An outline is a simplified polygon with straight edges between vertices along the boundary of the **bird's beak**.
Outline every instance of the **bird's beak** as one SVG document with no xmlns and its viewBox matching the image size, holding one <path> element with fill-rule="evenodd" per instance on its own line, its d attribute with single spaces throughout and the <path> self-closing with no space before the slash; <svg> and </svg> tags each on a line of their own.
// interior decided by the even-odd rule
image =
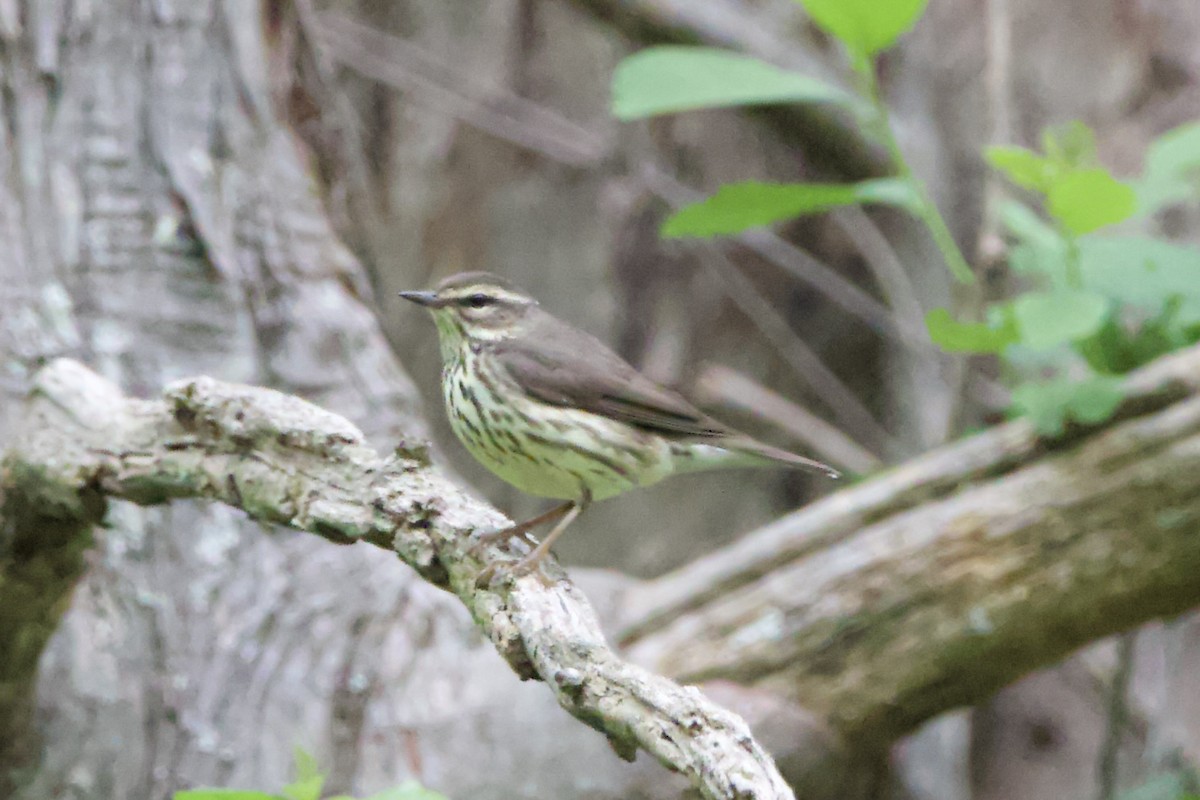
<svg viewBox="0 0 1200 800">
<path fill-rule="evenodd" d="M 400 291 L 399 296 L 416 304 L 430 308 L 437 308 L 444 304 L 439 301 L 437 293 L 432 291 Z"/>
</svg>

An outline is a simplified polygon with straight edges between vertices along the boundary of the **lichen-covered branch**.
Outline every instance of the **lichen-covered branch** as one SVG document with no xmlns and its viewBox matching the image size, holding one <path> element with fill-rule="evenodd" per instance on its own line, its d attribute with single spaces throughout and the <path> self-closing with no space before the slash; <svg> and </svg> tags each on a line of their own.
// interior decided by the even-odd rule
<svg viewBox="0 0 1200 800">
<path fill-rule="evenodd" d="M 1056 440 L 1040 439 L 1025 421 L 1010 423 L 929 454 L 805 508 L 727 549 L 628 593 L 631 615 L 624 637 L 636 659 L 687 681 L 723 678 L 780 691 L 827 721 L 848 741 L 885 743 L 944 710 L 984 699 L 1001 686 L 1090 642 L 1159 617 L 1181 614 L 1200 603 L 1200 347 L 1162 359 L 1130 377 L 1127 400 L 1116 419 L 1093 430 L 1076 429 Z"/>
<path fill-rule="evenodd" d="M 474 586 L 482 564 L 469 554 L 472 533 L 507 523 L 496 511 L 465 493 L 428 462 L 422 443 L 401 444 L 393 456 L 381 458 L 351 423 L 302 400 L 274 391 L 197 378 L 173 384 L 156 400 L 133 400 L 77 362 L 59 359 L 42 370 L 17 433 L 0 466 L 7 526 L 21 526 L 28 514 L 9 517 L 10 508 L 37 509 L 38 517 L 55 520 L 78 533 L 68 550 L 76 555 L 88 526 L 101 520 L 105 498 L 119 498 L 150 506 L 176 498 L 208 498 L 240 508 L 255 519 L 292 526 L 342 544 L 364 540 L 394 551 L 428 579 L 456 593 L 518 675 L 545 680 L 567 711 L 606 734 L 618 754 L 631 759 L 639 747 L 688 776 L 706 798 L 789 798 L 793 795 L 742 720 L 689 689 L 620 659 L 607 647 L 589 603 L 564 576 L 551 588 L 532 575 L 483 591 Z M 21 528 L 11 540 L 31 553 L 60 546 L 54 530 Z M 0 593 L 12 590 L 15 562 L 10 554 L 4 561 Z M 21 639 L 25 619 L 6 620 L 0 632 Z M 11 652 L 14 641 L 0 641 L 0 652 Z"/>
</svg>

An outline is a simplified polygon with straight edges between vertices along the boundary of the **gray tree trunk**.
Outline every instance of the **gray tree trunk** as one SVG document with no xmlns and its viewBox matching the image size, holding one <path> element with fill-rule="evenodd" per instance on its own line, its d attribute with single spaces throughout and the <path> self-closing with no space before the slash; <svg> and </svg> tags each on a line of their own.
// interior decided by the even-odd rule
<svg viewBox="0 0 1200 800">
<path fill-rule="evenodd" d="M 376 325 L 367 276 L 329 228 L 305 144 L 281 121 L 291 98 L 271 77 L 291 72 L 297 26 L 286 3 L 130 1 L 0 3 L 2 138 L 0 148 L 0 344 L 5 402 L 0 405 L 0 440 L 6 436 L 34 368 L 49 357 L 68 353 L 84 359 L 133 394 L 184 375 L 206 373 L 295 392 L 352 418 L 382 447 L 424 431 L 417 395 Z M 518 683 L 453 599 L 416 578 L 406 567 L 364 546 L 344 548 L 285 531 L 266 531 L 220 505 L 182 503 L 150 511 L 116 503 L 88 552 L 61 554 L 59 581 L 32 586 L 55 593 L 34 638 L 49 634 L 52 617 L 69 602 L 37 670 L 36 741 L 24 739 L 17 797 L 164 798 L 177 789 L 209 784 L 277 789 L 289 774 L 292 747 L 301 744 L 331 770 L 329 790 L 368 792 L 413 775 L 457 797 L 579 796 L 583 785 L 616 797 L 631 780 L 600 737 L 567 719 L 544 691 Z M 2 691 L 25 688 L 33 665 L 7 652 Z M 568 754 L 595 768 L 558 769 Z"/>
</svg>

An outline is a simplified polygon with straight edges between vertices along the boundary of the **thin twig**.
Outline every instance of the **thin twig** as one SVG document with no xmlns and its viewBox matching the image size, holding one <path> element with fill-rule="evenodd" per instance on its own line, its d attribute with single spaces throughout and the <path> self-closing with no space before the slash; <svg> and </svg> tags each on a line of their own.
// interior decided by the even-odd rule
<svg viewBox="0 0 1200 800">
<path fill-rule="evenodd" d="M 818 456 L 853 473 L 864 474 L 875 471 L 884 465 L 881 458 L 860 445 L 843 432 L 812 412 L 755 381 L 742 373 L 723 365 L 708 364 L 697 381 L 697 396 L 703 402 L 718 402 L 766 420 L 778 426 L 812 449 Z"/>
<path fill-rule="evenodd" d="M 1117 660 L 1109 693 L 1106 730 L 1097 767 L 1097 800 L 1115 800 L 1118 783 L 1118 759 L 1129 716 L 1127 697 L 1133 665 L 1137 635 L 1136 630 L 1117 637 Z"/>
<path fill-rule="evenodd" d="M 422 101 L 512 144 L 573 167 L 594 167 L 604 160 L 612 150 L 612 144 L 603 137 L 535 103 L 500 89 L 478 89 L 444 62 L 407 41 L 382 32 L 337 13 L 320 14 L 319 39 L 335 60 L 374 80 L 418 95 Z"/>
<path fill-rule="evenodd" d="M 872 61 L 858 67 L 865 94 L 873 107 L 877 122 L 875 126 L 887 149 L 894 167 L 900 176 L 911 188 L 917 199 L 914 211 L 925 225 L 942 255 L 945 264 L 957 281 L 970 285 L 975 279 L 971 269 L 923 181 L 916 175 L 904 154 L 890 119 L 890 111 L 883 99 L 875 70 L 876 66 Z"/>
<path fill-rule="evenodd" d="M 1011 91 L 1011 13 L 1008 0 L 986 0 L 986 60 L 984 85 L 988 111 L 988 142 L 993 145 L 1010 143 L 1013 137 Z M 976 246 L 977 260 L 981 267 L 987 267 L 996 263 L 1003 257 L 1004 245 L 1000 229 L 999 209 L 1006 196 L 1004 181 L 996 171 L 990 169 L 985 172 L 983 218 Z"/>
<path fill-rule="evenodd" d="M 899 318 L 899 322 L 906 330 L 924 331 L 924 312 L 911 278 L 897 254 L 880 229 L 866 212 L 860 207 L 850 206 L 830 211 L 830 217 L 834 223 L 850 240 L 862 256 L 894 314 Z M 923 354 L 931 356 L 936 352 L 930 347 Z"/>
<path fill-rule="evenodd" d="M 860 400 L 805 342 L 797 336 L 781 313 L 769 302 L 731 259 L 715 244 L 703 241 L 693 245 L 704 267 L 719 281 L 728 295 L 773 346 L 800 379 L 804 381 L 829 408 L 839 422 L 857 433 L 857 437 L 885 452 L 898 450 L 895 441 Z"/>
</svg>

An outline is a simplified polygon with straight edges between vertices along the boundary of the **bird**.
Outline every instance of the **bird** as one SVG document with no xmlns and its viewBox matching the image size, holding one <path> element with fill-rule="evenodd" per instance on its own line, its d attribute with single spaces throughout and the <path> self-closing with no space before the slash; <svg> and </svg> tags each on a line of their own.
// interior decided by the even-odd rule
<svg viewBox="0 0 1200 800">
<path fill-rule="evenodd" d="M 779 466 L 809 470 L 837 479 L 839 472 L 829 465 L 765 444 L 729 427 L 696 408 L 681 395 L 648 378 L 596 338 L 545 311 L 533 296 L 502 277 L 474 270 L 445 277 L 433 290 L 401 291 L 399 296 L 430 311 L 437 329 L 442 364 L 441 387 L 450 426 L 467 450 L 486 468 L 524 493 L 564 502 L 535 518 L 483 535 L 471 551 L 520 536 L 551 522 L 555 526 L 512 570 L 519 574 L 537 569 L 557 539 L 591 503 L 656 483 L 671 475 L 726 467 Z M 479 582 L 488 582 L 497 568 L 493 564 L 481 573 Z"/>
</svg>

